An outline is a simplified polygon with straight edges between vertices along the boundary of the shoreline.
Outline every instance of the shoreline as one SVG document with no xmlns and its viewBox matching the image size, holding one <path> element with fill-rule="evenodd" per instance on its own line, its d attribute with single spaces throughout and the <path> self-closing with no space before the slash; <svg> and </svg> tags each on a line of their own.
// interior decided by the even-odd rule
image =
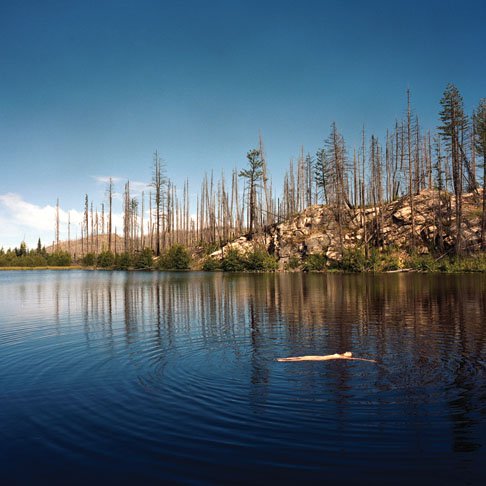
<svg viewBox="0 0 486 486">
<path fill-rule="evenodd" d="M 5 271 L 34 271 L 38 270 L 49 271 L 69 271 L 73 270 L 96 271 L 135 272 L 165 272 L 172 273 L 176 272 L 191 273 L 197 272 L 211 274 L 211 273 L 232 274 L 240 273 L 249 274 L 299 274 L 339 274 L 356 275 L 360 274 L 375 275 L 399 274 L 403 273 L 420 274 L 485 274 L 486 270 L 480 268 L 457 271 L 433 270 L 423 270 L 408 268 L 384 271 L 348 271 L 335 269 L 325 270 L 314 270 L 306 271 L 296 270 L 254 271 L 244 270 L 235 272 L 218 270 L 211 271 L 192 269 L 179 270 L 175 269 L 162 270 L 154 268 L 137 269 L 133 268 L 121 269 L 109 268 L 86 267 L 79 265 L 73 265 L 71 266 L 49 266 L 27 267 L 18 266 L 6 267 L 0 267 L 0 272 Z"/>
<path fill-rule="evenodd" d="M 26 266 L 0 267 L 0 271 L 10 271 L 8 270 L 17 271 L 21 271 L 44 270 L 83 270 L 88 269 L 80 265 L 74 265 L 70 266 L 32 266 L 34 267 Z"/>
</svg>

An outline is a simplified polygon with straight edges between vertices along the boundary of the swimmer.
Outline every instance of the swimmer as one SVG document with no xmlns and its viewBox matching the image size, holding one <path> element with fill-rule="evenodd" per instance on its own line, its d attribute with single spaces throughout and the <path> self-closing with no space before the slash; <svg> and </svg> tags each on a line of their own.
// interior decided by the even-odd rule
<svg viewBox="0 0 486 486">
<path fill-rule="evenodd" d="M 282 362 L 310 361 L 321 361 L 342 359 L 347 360 L 355 360 L 371 362 L 377 363 L 375 360 L 360 358 L 355 358 L 351 352 L 346 352 L 341 354 L 338 353 L 330 355 L 311 355 L 295 357 L 277 358 L 277 361 Z"/>
</svg>

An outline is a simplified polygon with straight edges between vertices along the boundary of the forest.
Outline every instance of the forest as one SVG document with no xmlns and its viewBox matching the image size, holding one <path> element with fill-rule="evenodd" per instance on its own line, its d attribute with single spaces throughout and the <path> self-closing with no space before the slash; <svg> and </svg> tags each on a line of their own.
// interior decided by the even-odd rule
<svg viewBox="0 0 486 486">
<path fill-rule="evenodd" d="M 383 206 L 405 197 L 410 207 L 410 236 L 406 250 L 411 256 L 415 253 L 417 242 L 415 196 L 432 190 L 437 202 L 434 216 L 437 235 L 431 253 L 436 259 L 446 255 L 457 258 L 486 249 L 486 97 L 480 100 L 471 114 L 465 112 L 463 98 L 455 85 L 448 84 L 440 100 L 439 125 L 431 130 L 422 125 L 412 106 L 411 93 L 407 89 L 404 115 L 389 128 L 382 139 L 363 128 L 359 147 L 348 147 L 336 123 L 332 123 L 329 135 L 314 155 L 301 150 L 298 160 L 291 160 L 283 178 L 283 187 L 276 189 L 268 169 L 263 139 L 260 134 L 258 145 L 247 153 L 245 167 L 230 174 L 216 177 L 213 171 L 204 175 L 194 209 L 190 202 L 189 180 L 179 189 L 168 176 L 165 162 L 157 151 L 153 154 L 151 189 L 139 197 L 132 197 L 130 181 L 125 182 L 123 193 L 123 228 L 115 228 L 113 222 L 113 198 L 116 189 L 112 178 L 107 184 L 105 200 L 98 203 L 84 195 L 84 219 L 76 231 L 81 236 L 73 239 L 73 226 L 68 222 L 67 241 L 60 241 L 59 202 L 58 198 L 53 244 L 45 248 L 39 243 L 36 249 L 28 250 L 23 242 L 20 248 L 0 252 L 0 266 L 68 265 L 72 262 L 107 268 L 190 268 L 192 260 L 199 259 L 207 270 L 222 267 L 207 256 L 243 235 L 255 244 L 251 254 L 242 259 L 236 269 L 272 270 L 276 268 L 276 256 L 266 248 L 257 246 L 258 239 L 276 226 L 314 205 L 325 205 L 334 219 L 342 258 L 347 250 L 342 229 L 357 217 L 365 234 L 357 250 L 368 258 L 371 252 L 386 251 L 383 235 Z M 479 210 L 480 244 L 471 246 L 464 235 L 465 228 L 463 194 L 471 194 Z M 365 216 L 370 210 L 375 215 L 370 222 Z"/>
</svg>

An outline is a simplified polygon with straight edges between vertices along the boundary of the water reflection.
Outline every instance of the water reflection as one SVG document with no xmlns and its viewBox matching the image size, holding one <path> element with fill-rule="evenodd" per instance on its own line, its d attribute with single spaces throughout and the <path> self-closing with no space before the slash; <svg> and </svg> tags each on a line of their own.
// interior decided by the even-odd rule
<svg viewBox="0 0 486 486">
<path fill-rule="evenodd" d="M 486 276 L 265 274 L 245 275 L 167 273 L 67 272 L 50 273 L 32 272 L 27 279 L 20 274 L 1 276 L 0 326 L 0 389 L 8 390 L 25 412 L 39 417 L 38 426 L 53 444 L 62 440 L 69 450 L 72 436 L 95 452 L 108 445 L 92 431 L 106 428 L 108 436 L 122 440 L 137 458 L 157 451 L 165 467 L 182 457 L 194 459 L 204 445 L 209 465 L 217 462 L 223 451 L 235 451 L 226 461 L 247 474 L 259 467 L 253 456 L 258 452 L 269 469 L 276 472 L 289 463 L 308 472 L 326 470 L 327 477 L 339 477 L 343 464 L 352 464 L 362 473 L 376 466 L 377 454 L 388 455 L 395 468 L 406 468 L 409 459 L 429 461 L 440 473 L 444 466 L 437 453 L 468 453 L 467 461 L 453 457 L 454 469 L 473 479 L 481 464 L 476 452 L 485 445 L 485 354 Z M 55 407 L 49 410 L 59 423 L 57 432 L 46 428 L 52 419 L 40 398 L 32 399 L 32 391 L 43 389 L 52 397 L 62 391 L 79 426 L 64 424 Z M 346 351 L 379 361 L 377 365 L 357 362 L 277 363 L 276 357 L 304 354 L 326 354 Z M 0 411 L 0 418 L 12 424 L 23 418 L 14 406 Z M 4 437 L 14 437 L 19 430 L 7 428 Z M 151 463 L 156 477 L 160 477 L 159 463 Z M 236 454 L 243 447 L 247 455 Z"/>
</svg>

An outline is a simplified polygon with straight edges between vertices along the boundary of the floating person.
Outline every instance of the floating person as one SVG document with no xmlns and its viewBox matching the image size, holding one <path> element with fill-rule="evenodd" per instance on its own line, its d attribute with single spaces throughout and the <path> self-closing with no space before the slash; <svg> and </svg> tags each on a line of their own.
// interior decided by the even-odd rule
<svg viewBox="0 0 486 486">
<path fill-rule="evenodd" d="M 341 354 L 338 353 L 330 355 L 310 355 L 294 357 L 281 358 L 277 358 L 277 361 L 282 362 L 312 361 L 317 361 L 336 360 L 340 359 L 349 360 L 355 360 L 371 362 L 376 363 L 376 361 L 371 359 L 355 358 L 351 352 L 346 352 Z"/>
</svg>

